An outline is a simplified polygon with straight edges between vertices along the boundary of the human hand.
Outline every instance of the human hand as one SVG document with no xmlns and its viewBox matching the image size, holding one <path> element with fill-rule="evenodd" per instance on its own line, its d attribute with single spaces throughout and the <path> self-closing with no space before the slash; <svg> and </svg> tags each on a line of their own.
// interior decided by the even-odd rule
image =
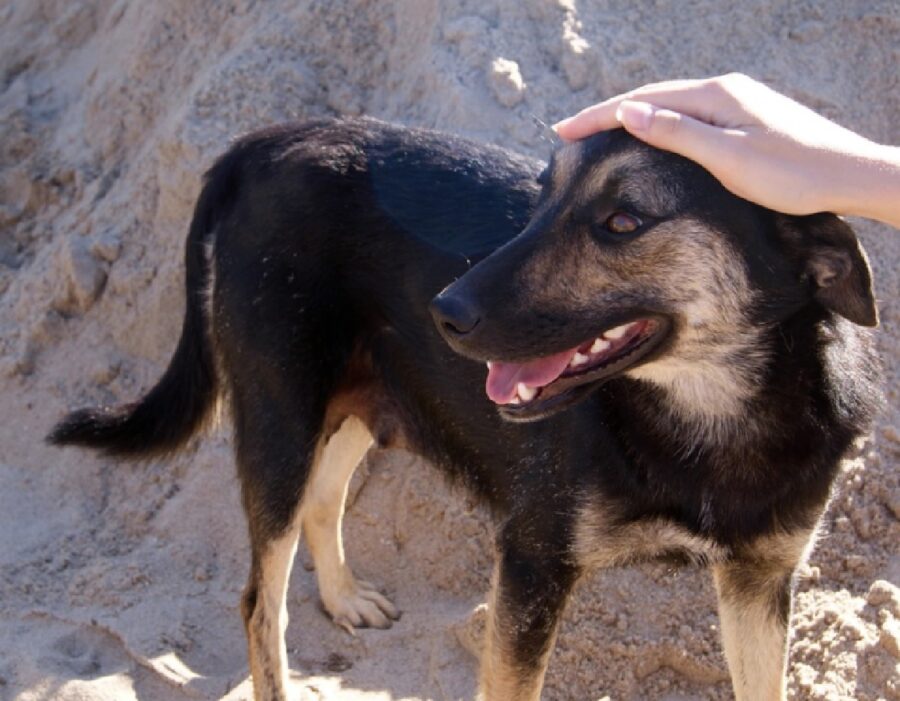
<svg viewBox="0 0 900 701">
<path fill-rule="evenodd" d="M 741 73 L 707 79 L 669 81 L 648 85 L 587 108 L 553 127 L 564 140 L 575 140 L 605 129 L 621 127 L 653 146 L 676 152 L 701 164 L 735 194 L 775 210 L 793 214 L 809 214 L 822 211 L 868 216 L 900 227 L 900 148 L 877 144 L 832 122 L 800 104 Z"/>
</svg>

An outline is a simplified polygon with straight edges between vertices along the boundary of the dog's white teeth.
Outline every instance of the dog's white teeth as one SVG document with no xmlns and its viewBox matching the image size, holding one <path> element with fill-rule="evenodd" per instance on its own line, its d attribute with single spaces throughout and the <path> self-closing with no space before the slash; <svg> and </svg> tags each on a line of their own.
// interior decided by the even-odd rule
<svg viewBox="0 0 900 701">
<path fill-rule="evenodd" d="M 537 389 L 526 386 L 524 383 L 517 383 L 517 392 L 518 396 L 521 400 L 526 402 L 531 401 L 535 397 L 537 393 Z"/>
<path fill-rule="evenodd" d="M 595 354 L 599 353 L 606 350 L 611 346 L 610 342 L 602 338 L 597 338 L 592 345 L 590 349 L 590 353 Z"/>
<path fill-rule="evenodd" d="M 609 330 L 608 330 L 603 333 L 604 338 L 613 340 L 617 340 L 623 337 L 627 332 L 632 325 L 633 324 L 627 324 L 621 325 Z"/>
<path fill-rule="evenodd" d="M 486 361 L 486 366 L 489 371 L 492 368 L 493 364 L 491 361 Z"/>
<path fill-rule="evenodd" d="M 517 405 L 521 404 L 521 400 L 518 396 L 514 396 L 508 403 L 513 405 Z"/>
<path fill-rule="evenodd" d="M 588 362 L 589 356 L 576 352 L 573 357 L 569 364 L 573 367 L 577 367 L 584 364 Z"/>
</svg>

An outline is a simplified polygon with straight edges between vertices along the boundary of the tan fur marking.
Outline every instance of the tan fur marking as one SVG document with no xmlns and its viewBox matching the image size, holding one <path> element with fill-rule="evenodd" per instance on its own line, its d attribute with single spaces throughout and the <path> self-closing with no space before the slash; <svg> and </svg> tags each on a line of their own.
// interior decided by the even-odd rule
<svg viewBox="0 0 900 701">
<path fill-rule="evenodd" d="M 812 531 L 800 530 L 789 533 L 782 533 L 760 537 L 741 555 L 772 563 L 776 566 L 794 568 L 806 560 L 816 541 L 817 531 L 814 527 Z"/>
<path fill-rule="evenodd" d="M 616 525 L 616 514 L 612 507 L 598 504 L 589 504 L 581 508 L 580 517 L 576 519 L 575 550 L 579 562 L 583 567 L 592 568 L 619 566 L 644 559 L 652 559 L 668 554 L 677 553 L 692 559 L 714 562 L 727 557 L 728 553 L 726 549 L 709 540 L 693 534 L 684 528 L 664 518 L 650 518 L 621 525 Z"/>
<path fill-rule="evenodd" d="M 269 544 L 260 561 L 256 604 L 247 626 L 251 674 L 253 678 L 254 698 L 258 701 L 281 701 L 286 698 L 288 666 L 284 635 L 288 622 L 286 603 L 286 591 L 300 533 L 300 521 L 296 517 L 283 535 Z"/>
<path fill-rule="evenodd" d="M 319 451 L 304 496 L 301 511 L 305 537 L 314 560 L 322 604 L 337 624 L 352 632 L 354 627 L 365 626 L 387 628 L 398 615 L 396 608 L 370 584 L 356 580 L 346 560 L 342 539 L 342 521 L 349 482 L 355 469 L 373 442 L 373 438 L 365 424 L 358 417 L 350 415 L 344 419 L 337 431 L 329 437 Z"/>
<path fill-rule="evenodd" d="M 230 376 L 223 370 L 224 366 L 219 346 L 215 339 L 214 299 L 217 277 L 215 253 L 215 237 L 213 233 L 203 244 L 203 254 L 207 263 L 209 275 L 201 294 L 201 304 L 203 308 L 206 321 L 206 328 L 207 338 L 212 340 L 209 345 L 212 351 L 214 367 L 219 384 L 213 406 L 208 415 L 209 428 L 215 428 L 223 423 L 226 411 L 228 387 L 224 379 Z"/>
<path fill-rule="evenodd" d="M 773 603 L 799 563 L 804 560 L 814 541 L 811 532 L 803 531 L 789 534 L 765 536 L 748 547 L 741 549 L 737 559 L 715 565 L 713 569 L 714 580 L 719 601 L 719 611 L 723 643 L 737 701 L 782 701 L 786 698 L 785 675 L 788 653 L 788 627 L 773 610 Z"/>
<path fill-rule="evenodd" d="M 552 185 L 555 190 L 566 187 L 566 185 L 572 181 L 577 171 L 578 166 L 583 162 L 582 150 L 583 148 L 581 144 L 573 144 L 570 148 L 562 149 L 555 152 L 554 157 L 554 167 L 552 173 L 553 180 Z"/>
<path fill-rule="evenodd" d="M 380 448 L 409 448 L 403 433 L 402 422 L 398 417 L 396 408 L 386 396 L 374 371 L 370 354 L 358 346 L 350 356 L 340 385 L 330 398 L 325 417 L 323 432 L 326 437 L 336 432 L 347 417 L 351 415 L 361 420 Z"/>
<path fill-rule="evenodd" d="M 736 701 L 782 701 L 786 698 L 784 675 L 787 657 L 787 629 L 773 617 L 766 604 L 760 599 L 733 599 L 723 594 L 723 589 L 727 589 L 725 566 L 715 566 L 714 571 L 714 580 L 719 597 L 719 613 L 723 644 L 732 680 Z"/>
<path fill-rule="evenodd" d="M 612 194 L 623 200 L 640 203 L 642 212 L 656 216 L 665 216 L 677 206 L 678 198 L 677 185 L 671 181 L 661 181 L 647 175 L 655 170 L 653 160 L 645 154 L 631 153 L 617 153 L 606 157 L 594 165 L 591 171 L 576 184 L 581 188 L 576 198 L 583 201 L 596 201 L 598 198 Z M 610 177 L 615 178 L 615 185 L 611 188 Z M 641 178 L 635 178 L 633 173 L 641 173 Z M 584 160 L 584 156 L 579 154 L 579 160 Z M 573 167 L 572 176 L 576 172 Z"/>
<path fill-rule="evenodd" d="M 689 449 L 700 440 L 716 442 L 726 440 L 737 421 L 741 421 L 746 404 L 756 390 L 755 381 L 767 352 L 761 340 L 764 330 L 750 325 L 745 311 L 754 307 L 753 295 L 738 256 L 723 238 L 703 223 L 681 219 L 658 226 L 660 237 L 666 244 L 643 257 L 653 256 L 666 262 L 653 269 L 666 271 L 662 279 L 655 282 L 672 300 L 680 318 L 674 343 L 666 354 L 656 360 L 626 371 L 628 376 L 650 382 L 664 389 L 670 397 L 673 416 L 685 425 L 684 435 L 679 436 L 682 450 Z"/>
</svg>

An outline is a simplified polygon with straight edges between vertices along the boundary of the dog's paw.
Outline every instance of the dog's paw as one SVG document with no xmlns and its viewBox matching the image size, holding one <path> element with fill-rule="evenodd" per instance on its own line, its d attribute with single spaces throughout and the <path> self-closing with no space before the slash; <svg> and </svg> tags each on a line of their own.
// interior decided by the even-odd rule
<svg viewBox="0 0 900 701">
<path fill-rule="evenodd" d="M 360 580 L 350 579 L 340 591 L 326 597 L 323 592 L 323 605 L 336 624 L 353 634 L 355 629 L 369 627 L 384 629 L 390 628 L 394 620 L 400 619 L 400 611 L 370 583 Z"/>
<path fill-rule="evenodd" d="M 451 629 L 460 645 L 476 659 L 479 659 L 484 648 L 489 610 L 488 604 L 482 603 L 471 610 L 467 616 L 451 625 Z"/>
</svg>

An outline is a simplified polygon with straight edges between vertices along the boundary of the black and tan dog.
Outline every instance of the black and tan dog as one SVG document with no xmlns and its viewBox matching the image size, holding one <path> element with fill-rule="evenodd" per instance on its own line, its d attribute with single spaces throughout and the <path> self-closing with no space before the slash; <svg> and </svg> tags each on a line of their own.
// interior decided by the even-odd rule
<svg viewBox="0 0 900 701">
<path fill-rule="evenodd" d="M 443 135 L 363 119 L 313 122 L 263 131 L 240 140 L 208 173 L 186 244 L 186 316 L 178 348 L 162 380 L 134 406 L 74 412 L 53 431 L 53 442 L 89 446 L 118 456 L 143 456 L 175 450 L 203 425 L 218 397 L 227 399 L 234 424 L 238 468 L 252 544 L 251 572 L 242 602 L 256 699 L 286 698 L 285 591 L 299 534 L 305 534 L 314 558 L 323 605 L 342 626 L 389 626 L 397 610 L 370 585 L 356 579 L 343 558 L 341 522 L 348 480 L 369 445 L 402 446 L 425 457 L 480 497 L 497 518 L 497 559 L 479 691 L 486 701 L 537 700 L 561 613 L 576 581 L 588 570 L 669 555 L 711 564 L 719 597 L 724 644 L 736 694 L 741 701 L 783 698 L 792 574 L 808 549 L 844 452 L 868 427 L 876 402 L 877 364 L 866 327 L 877 323 L 869 270 L 853 232 L 834 216 L 787 217 L 738 200 L 696 165 L 612 131 L 560 149 L 547 167 L 504 151 Z"/>
</svg>

